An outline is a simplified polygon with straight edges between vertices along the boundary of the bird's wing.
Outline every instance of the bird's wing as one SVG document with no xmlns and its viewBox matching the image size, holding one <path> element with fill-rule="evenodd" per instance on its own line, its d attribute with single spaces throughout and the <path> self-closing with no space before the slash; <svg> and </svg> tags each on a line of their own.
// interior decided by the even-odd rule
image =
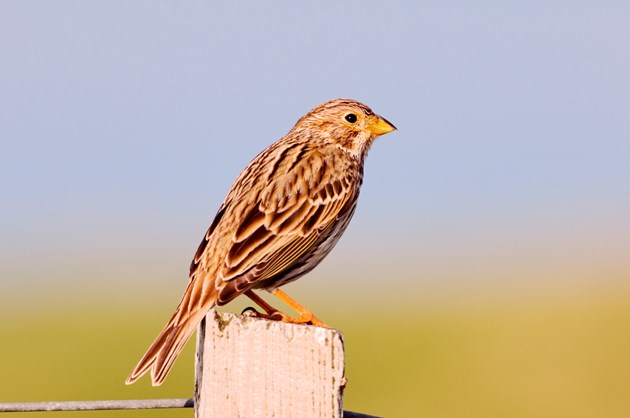
<svg viewBox="0 0 630 418">
<path fill-rule="evenodd" d="M 354 205 L 357 179 L 357 169 L 347 169 L 348 161 L 332 154 L 326 156 L 317 151 L 313 151 L 306 154 L 285 174 L 268 183 L 259 195 L 259 199 L 243 217 L 232 238 L 232 244 L 225 258 L 223 268 L 219 271 L 225 287 L 219 293 L 218 304 L 224 304 L 243 292 L 253 287 L 256 282 L 269 278 L 287 269 L 310 249 L 327 229 L 334 226 L 335 221 L 352 209 Z"/>
<path fill-rule="evenodd" d="M 226 198 L 226 200 L 221 206 L 206 233 L 199 246 L 191 263 L 189 270 L 189 276 L 192 280 L 200 265 L 200 263 L 205 252 L 212 235 L 217 226 L 223 217 L 227 209 L 230 204 L 230 200 Z"/>
</svg>

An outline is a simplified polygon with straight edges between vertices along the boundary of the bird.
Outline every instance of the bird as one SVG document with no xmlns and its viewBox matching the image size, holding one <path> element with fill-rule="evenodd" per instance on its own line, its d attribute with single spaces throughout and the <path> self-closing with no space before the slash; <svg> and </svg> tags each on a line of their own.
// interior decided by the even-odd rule
<svg viewBox="0 0 630 418">
<path fill-rule="evenodd" d="M 188 284 L 174 314 L 126 380 L 126 384 L 133 383 L 150 370 L 153 387 L 162 384 L 176 359 L 203 318 L 212 307 L 224 305 L 241 295 L 247 296 L 263 309 L 264 313 L 252 309 L 250 313 L 254 316 L 291 323 L 328 327 L 311 312 L 279 288 L 311 271 L 329 254 L 347 227 L 355 211 L 363 178 L 364 162 L 370 148 L 376 138 L 397 129 L 394 125 L 362 103 L 351 99 L 334 99 L 318 105 L 301 117 L 286 135 L 258 154 L 245 168 L 234 182 L 202 240 L 190 265 Z M 292 317 L 274 308 L 253 291 L 268 290 L 300 315 Z"/>
</svg>

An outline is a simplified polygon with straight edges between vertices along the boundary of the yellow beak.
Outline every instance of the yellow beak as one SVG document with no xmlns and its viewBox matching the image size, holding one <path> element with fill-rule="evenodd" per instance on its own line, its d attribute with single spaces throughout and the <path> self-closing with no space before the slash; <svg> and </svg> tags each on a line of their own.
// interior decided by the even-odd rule
<svg viewBox="0 0 630 418">
<path fill-rule="evenodd" d="M 384 118 L 378 115 L 374 115 L 374 120 L 369 124 L 368 129 L 375 135 L 379 136 L 393 131 L 397 129 L 395 126 Z"/>
</svg>

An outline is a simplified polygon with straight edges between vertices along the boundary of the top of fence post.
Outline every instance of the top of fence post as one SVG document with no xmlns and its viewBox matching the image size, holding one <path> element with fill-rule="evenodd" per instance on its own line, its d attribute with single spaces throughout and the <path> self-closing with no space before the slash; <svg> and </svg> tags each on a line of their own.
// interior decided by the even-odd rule
<svg viewBox="0 0 630 418">
<path fill-rule="evenodd" d="M 195 394 L 195 417 L 305 417 L 342 418 L 343 390 L 345 386 L 343 337 L 339 331 L 320 327 L 290 324 L 218 312 L 211 310 L 200 326 L 198 336 Z"/>
</svg>

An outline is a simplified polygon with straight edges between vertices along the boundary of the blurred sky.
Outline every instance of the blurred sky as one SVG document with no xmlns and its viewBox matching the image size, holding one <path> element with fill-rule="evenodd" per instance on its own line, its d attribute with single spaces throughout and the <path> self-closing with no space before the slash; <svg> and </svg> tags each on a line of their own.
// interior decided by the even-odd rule
<svg viewBox="0 0 630 418">
<path fill-rule="evenodd" d="M 258 152 L 286 133 L 300 116 L 318 103 L 341 96 L 360 100 L 396 124 L 399 130 L 378 140 L 369 155 L 361 200 L 353 224 L 331 257 L 303 283 L 290 288 L 319 289 L 323 286 L 353 297 L 339 282 L 361 291 L 358 282 L 366 283 L 365 292 L 414 297 L 438 288 L 447 293 L 457 289 L 518 292 L 528 289 L 616 289 L 628 281 L 630 266 L 630 3 L 621 1 L 432 2 L 153 1 L 5 1 L 0 4 L 0 182 L 0 293 L 3 303 L 27 303 L 37 291 L 45 298 L 56 292 L 69 298 L 152 285 L 146 296 L 137 296 L 137 304 L 151 304 L 149 294 L 174 289 L 173 308 L 185 283 L 189 261 L 234 178 Z"/>
</svg>

